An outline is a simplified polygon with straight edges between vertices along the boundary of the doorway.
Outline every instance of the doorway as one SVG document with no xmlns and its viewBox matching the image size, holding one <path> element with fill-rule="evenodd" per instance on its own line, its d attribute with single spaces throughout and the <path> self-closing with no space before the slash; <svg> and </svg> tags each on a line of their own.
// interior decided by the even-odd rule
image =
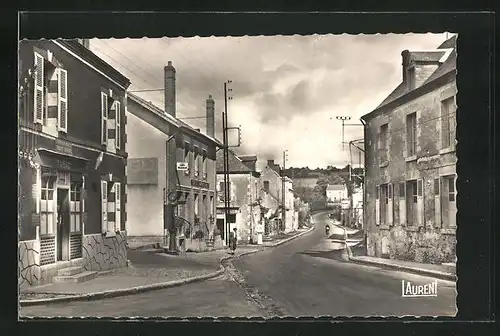
<svg viewBox="0 0 500 336">
<path fill-rule="evenodd" d="M 69 250 L 70 228 L 70 218 L 69 195 L 69 190 L 64 188 L 57 188 L 57 248 L 56 246 L 57 254 L 57 261 L 65 261 L 69 260 Z"/>
</svg>

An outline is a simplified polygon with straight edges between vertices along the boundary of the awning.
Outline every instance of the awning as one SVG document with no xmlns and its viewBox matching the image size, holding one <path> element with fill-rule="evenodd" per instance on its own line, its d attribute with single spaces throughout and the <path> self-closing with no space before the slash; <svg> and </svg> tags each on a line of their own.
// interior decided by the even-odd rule
<svg viewBox="0 0 500 336">
<path fill-rule="evenodd" d="M 87 166 L 88 160 L 84 158 L 65 153 L 58 152 L 54 150 L 43 148 L 39 148 L 37 151 L 38 155 L 36 156 L 36 160 L 40 160 L 40 165 L 46 167 L 58 170 L 62 170 L 78 172 L 84 174 L 87 172 Z"/>
</svg>

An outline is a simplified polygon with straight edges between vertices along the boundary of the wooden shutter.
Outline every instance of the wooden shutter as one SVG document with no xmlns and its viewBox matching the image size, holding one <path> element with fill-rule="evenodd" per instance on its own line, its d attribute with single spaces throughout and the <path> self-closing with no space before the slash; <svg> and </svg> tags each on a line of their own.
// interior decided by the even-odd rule
<svg viewBox="0 0 500 336">
<path fill-rule="evenodd" d="M 34 82 L 34 123 L 38 123 L 43 124 L 44 104 L 44 58 L 40 54 L 36 53 L 34 55 L 35 59 Z"/>
<path fill-rule="evenodd" d="M 440 181 L 439 177 L 438 177 L 434 179 L 434 216 L 435 214 L 434 222 L 434 226 L 436 227 L 440 227 L 441 225 L 441 212 L 440 191 Z"/>
<path fill-rule="evenodd" d="M 106 145 L 107 145 L 107 136 L 108 138 L 107 132 L 107 128 L 108 108 L 108 96 L 103 92 L 101 92 L 101 144 Z"/>
<path fill-rule="evenodd" d="M 399 221 L 400 225 L 404 226 L 406 223 L 406 193 L 405 182 L 400 182 L 399 185 Z"/>
<path fill-rule="evenodd" d="M 116 101 L 115 104 L 116 104 L 115 109 L 116 116 L 115 119 L 115 146 L 118 150 L 119 149 L 121 144 L 121 105 L 119 101 Z"/>
<path fill-rule="evenodd" d="M 108 227 L 107 226 L 107 181 L 101 181 L 101 220 L 102 232 L 106 232 Z"/>
<path fill-rule="evenodd" d="M 423 192 L 424 194 L 423 187 L 423 179 L 418 179 L 417 182 L 417 225 L 419 226 L 423 226 L 424 224 L 424 208 L 423 199 L 424 201 Z"/>
<path fill-rule="evenodd" d="M 67 71 L 63 69 L 59 69 L 58 88 L 58 131 L 62 132 L 67 133 L 67 113 L 68 115 L 67 109 L 68 105 L 67 88 Z"/>
<path fill-rule="evenodd" d="M 115 185 L 115 199 L 116 197 L 115 204 L 115 231 L 120 231 L 121 229 L 121 183 L 117 182 L 113 185 Z"/>
<path fill-rule="evenodd" d="M 387 219 L 388 225 L 393 225 L 393 184 L 389 183 L 388 186 L 388 200 Z"/>
<path fill-rule="evenodd" d="M 379 225 L 380 223 L 380 187 L 378 186 L 376 186 L 376 199 L 375 203 L 376 221 L 376 225 Z"/>
</svg>

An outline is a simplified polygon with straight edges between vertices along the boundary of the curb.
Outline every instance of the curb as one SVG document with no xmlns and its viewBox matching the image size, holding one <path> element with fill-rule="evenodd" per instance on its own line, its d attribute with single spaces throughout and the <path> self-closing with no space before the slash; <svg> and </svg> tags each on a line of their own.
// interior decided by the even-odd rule
<svg viewBox="0 0 500 336">
<path fill-rule="evenodd" d="M 314 230 L 315 227 L 313 226 L 307 230 L 300 233 L 291 237 L 287 238 L 283 240 L 267 246 L 265 247 L 276 247 L 280 245 L 284 244 L 299 237 L 308 233 Z"/>
<path fill-rule="evenodd" d="M 225 256 L 220 259 L 220 264 L 219 269 L 215 272 L 204 275 L 178 280 L 148 285 L 145 285 L 122 289 L 105 291 L 78 295 L 63 296 L 54 298 L 28 300 L 20 300 L 19 305 L 24 307 L 54 303 L 73 301 L 95 300 L 130 295 L 149 291 L 181 286 L 187 284 L 198 282 L 214 278 L 224 273 L 225 269 L 223 264 L 229 260 L 246 255 L 256 253 L 263 250 L 261 248 L 256 250 L 244 252 L 237 256 L 229 255 L 231 256 Z"/>
<path fill-rule="evenodd" d="M 395 270 L 402 271 L 415 274 L 433 277 L 439 279 L 451 281 L 456 281 L 457 279 L 456 274 L 444 272 L 425 269 L 406 266 L 389 264 L 380 262 L 363 260 L 355 257 L 350 257 L 349 260 L 355 263 L 378 267 L 382 268 Z"/>
</svg>

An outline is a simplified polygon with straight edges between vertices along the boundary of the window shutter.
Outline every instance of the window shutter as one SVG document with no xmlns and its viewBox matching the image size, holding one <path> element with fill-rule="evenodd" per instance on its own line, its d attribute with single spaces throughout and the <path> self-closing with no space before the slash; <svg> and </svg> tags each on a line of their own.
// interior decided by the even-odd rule
<svg viewBox="0 0 500 336">
<path fill-rule="evenodd" d="M 399 221 L 400 225 L 404 226 L 406 223 L 406 193 L 405 182 L 400 182 L 399 185 Z"/>
<path fill-rule="evenodd" d="M 393 184 L 388 184 L 388 210 L 387 208 L 388 214 L 388 223 L 389 225 L 393 225 Z"/>
<path fill-rule="evenodd" d="M 108 107 L 108 97 L 105 93 L 101 92 L 101 144 L 106 145 L 107 143 L 107 127 Z"/>
<path fill-rule="evenodd" d="M 117 182 L 114 184 L 115 188 L 115 199 L 116 197 L 115 204 L 115 231 L 120 231 L 121 229 L 121 183 Z"/>
<path fill-rule="evenodd" d="M 101 220 L 102 232 L 106 232 L 107 230 L 107 181 L 101 181 Z"/>
<path fill-rule="evenodd" d="M 117 101 L 115 102 L 116 106 L 116 109 L 115 114 L 116 112 L 115 122 L 116 126 L 115 127 L 115 146 L 118 150 L 120 148 L 121 142 L 121 105 L 119 101 Z"/>
<path fill-rule="evenodd" d="M 423 180 L 418 178 L 417 183 L 417 225 L 419 226 L 423 226 L 424 224 L 424 213 L 423 194 Z"/>
<path fill-rule="evenodd" d="M 67 71 L 63 69 L 59 69 L 58 88 L 58 130 L 61 132 L 67 133 L 67 109 L 68 105 L 67 88 Z"/>
<path fill-rule="evenodd" d="M 434 221 L 434 226 L 436 227 L 440 227 L 441 225 L 441 212 L 440 191 L 440 179 L 435 177 L 434 182 L 434 212 L 435 216 Z"/>
<path fill-rule="evenodd" d="M 39 54 L 35 52 L 35 60 L 34 83 L 34 123 L 43 123 L 44 105 L 44 58 Z"/>
<path fill-rule="evenodd" d="M 378 186 L 376 186 L 376 200 L 375 204 L 376 216 L 376 225 L 379 225 L 380 223 L 380 187 Z"/>
</svg>

